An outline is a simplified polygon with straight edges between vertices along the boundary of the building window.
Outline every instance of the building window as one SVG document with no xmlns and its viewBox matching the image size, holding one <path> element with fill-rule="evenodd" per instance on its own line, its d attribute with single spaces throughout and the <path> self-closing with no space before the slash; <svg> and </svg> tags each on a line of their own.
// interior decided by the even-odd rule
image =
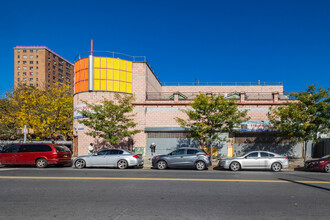
<svg viewBox="0 0 330 220">
<path fill-rule="evenodd" d="M 37 71 L 36 76 L 38 76 L 38 72 Z"/>
<path fill-rule="evenodd" d="M 17 81 L 20 81 L 20 78 L 17 78 Z"/>
<path fill-rule="evenodd" d="M 38 78 L 36 78 L 36 81 L 38 81 Z"/>
<path fill-rule="evenodd" d="M 24 86 L 26 86 L 26 83 L 21 84 Z"/>
<path fill-rule="evenodd" d="M 38 71 L 38 66 L 36 68 Z"/>
<path fill-rule="evenodd" d="M 30 50 L 30 53 L 33 53 L 33 50 Z"/>
<path fill-rule="evenodd" d="M 19 53 L 20 51 L 18 48 L 17 52 Z"/>
<path fill-rule="evenodd" d="M 36 58 L 38 58 L 38 55 L 36 55 Z"/>
<path fill-rule="evenodd" d="M 63 68 L 63 65 L 61 64 L 58 65 L 60 66 L 58 67 Z"/>
<path fill-rule="evenodd" d="M 17 69 L 20 70 L 20 67 L 18 65 Z"/>
<path fill-rule="evenodd" d="M 53 53 L 53 58 L 57 58 L 56 57 Z"/>
<path fill-rule="evenodd" d="M 67 78 L 68 77 L 70 77 L 72 76 L 68 73 L 66 73 Z"/>
<path fill-rule="evenodd" d="M 26 64 L 27 62 L 28 61 L 23 61 L 23 64 Z"/>
<path fill-rule="evenodd" d="M 26 76 L 26 72 L 23 72 L 23 76 Z"/>
<path fill-rule="evenodd" d="M 33 64 L 33 61 L 30 61 L 30 64 Z"/>
<path fill-rule="evenodd" d="M 32 82 L 31 84 L 30 82 L 30 86 L 33 86 Z"/>
<path fill-rule="evenodd" d="M 19 61 L 16 63 L 20 64 L 20 61 Z"/>
<path fill-rule="evenodd" d="M 70 72 L 70 69 L 68 68 L 66 68 L 66 71 Z"/>
<path fill-rule="evenodd" d="M 53 62 L 56 66 L 56 61 L 54 61 Z"/>
<path fill-rule="evenodd" d="M 23 50 L 23 53 L 26 53 L 26 50 Z"/>
<path fill-rule="evenodd" d="M 36 50 L 36 53 L 38 53 L 38 50 Z"/>
<path fill-rule="evenodd" d="M 30 59 L 33 59 L 33 55 L 30 55 Z"/>
<path fill-rule="evenodd" d="M 50 78 L 50 74 L 48 74 L 49 79 Z"/>
<path fill-rule="evenodd" d="M 66 66 L 70 67 L 71 65 L 68 63 L 66 63 Z"/>
<path fill-rule="evenodd" d="M 50 57 L 48 57 L 48 61 L 50 61 Z"/>
<path fill-rule="evenodd" d="M 53 66 L 53 69 L 56 69 L 56 66 Z"/>
<path fill-rule="evenodd" d="M 57 77 L 53 76 L 53 80 L 57 79 L 55 78 Z"/>
<path fill-rule="evenodd" d="M 38 84 L 36 84 L 36 87 L 38 87 Z"/>
<path fill-rule="evenodd" d="M 18 55 L 17 57 L 19 60 L 20 56 L 20 55 Z"/>
<path fill-rule="evenodd" d="M 20 72 L 17 72 L 18 77 L 20 74 Z"/>
<path fill-rule="evenodd" d="M 23 78 L 23 81 L 26 81 L 26 78 Z"/>
<path fill-rule="evenodd" d="M 62 69 L 58 69 L 59 72 L 63 73 L 63 70 Z"/>
<path fill-rule="evenodd" d="M 68 78 L 65 79 L 69 82 L 70 82 L 70 79 Z"/>
<path fill-rule="evenodd" d="M 50 66 L 50 63 L 48 63 L 48 66 Z"/>
<path fill-rule="evenodd" d="M 63 75 L 62 74 L 58 74 L 59 76 L 59 77 L 63 78 Z"/>
<path fill-rule="evenodd" d="M 28 79 L 31 81 L 33 81 L 33 78 Z"/>
<path fill-rule="evenodd" d="M 24 54 L 22 58 L 25 59 L 28 57 L 25 55 Z"/>
<path fill-rule="evenodd" d="M 62 79 L 58 79 L 58 81 L 62 83 L 64 81 Z"/>
<path fill-rule="evenodd" d="M 36 64 L 38 64 L 38 61 L 36 61 Z"/>
<path fill-rule="evenodd" d="M 50 80 L 48 80 L 48 83 L 50 83 Z"/>
<path fill-rule="evenodd" d="M 50 72 L 50 69 L 48 69 L 48 72 Z"/>
<path fill-rule="evenodd" d="M 23 70 L 27 70 L 27 67 L 23 67 Z"/>
<path fill-rule="evenodd" d="M 53 70 L 53 74 L 56 74 L 55 70 L 54 72 Z"/>
<path fill-rule="evenodd" d="M 30 70 L 33 70 L 33 67 L 29 67 Z"/>
<path fill-rule="evenodd" d="M 33 72 L 30 72 L 30 76 L 33 76 Z"/>
</svg>

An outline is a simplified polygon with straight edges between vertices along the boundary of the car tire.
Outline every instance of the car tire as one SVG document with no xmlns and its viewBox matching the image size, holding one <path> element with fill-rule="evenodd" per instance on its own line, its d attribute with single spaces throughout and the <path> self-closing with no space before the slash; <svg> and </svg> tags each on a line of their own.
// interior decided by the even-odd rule
<svg viewBox="0 0 330 220">
<path fill-rule="evenodd" d="M 242 168 L 241 167 L 239 162 L 232 162 L 230 165 L 230 170 L 233 171 L 238 171 Z"/>
<path fill-rule="evenodd" d="M 166 161 L 162 160 L 161 160 L 157 162 L 157 169 L 162 170 L 166 169 L 167 168 L 167 164 Z"/>
<path fill-rule="evenodd" d="M 47 160 L 43 158 L 38 158 L 40 159 L 37 159 L 35 164 L 37 168 L 44 168 L 48 166 L 48 164 Z"/>
<path fill-rule="evenodd" d="M 126 160 L 122 159 L 117 162 L 117 167 L 120 169 L 127 169 L 128 167 L 128 162 Z"/>
<path fill-rule="evenodd" d="M 282 167 L 282 165 L 278 162 L 276 162 L 271 165 L 271 170 L 275 172 L 277 172 L 281 171 Z"/>
<path fill-rule="evenodd" d="M 325 164 L 324 169 L 325 172 L 330 173 L 330 163 L 326 163 L 328 164 Z"/>
<path fill-rule="evenodd" d="M 207 169 L 206 168 L 206 166 L 205 162 L 201 161 L 197 161 L 195 165 L 195 168 L 200 171 L 203 170 Z"/>
<path fill-rule="evenodd" d="M 77 169 L 81 169 L 85 168 L 86 164 L 86 163 L 83 159 L 79 159 L 75 161 L 74 165 Z"/>
</svg>

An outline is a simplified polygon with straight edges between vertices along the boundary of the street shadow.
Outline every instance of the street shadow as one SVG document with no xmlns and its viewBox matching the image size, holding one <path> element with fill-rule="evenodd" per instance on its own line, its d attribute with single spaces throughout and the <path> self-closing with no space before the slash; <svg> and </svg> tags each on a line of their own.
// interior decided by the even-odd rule
<svg viewBox="0 0 330 220">
<path fill-rule="evenodd" d="M 301 185 L 309 187 L 318 189 L 322 190 L 327 191 L 330 193 L 330 188 L 323 187 L 309 184 L 307 183 L 303 183 L 292 180 L 281 178 L 278 179 L 281 180 L 293 183 L 300 185 Z M 323 179 L 322 181 L 324 181 Z"/>
</svg>

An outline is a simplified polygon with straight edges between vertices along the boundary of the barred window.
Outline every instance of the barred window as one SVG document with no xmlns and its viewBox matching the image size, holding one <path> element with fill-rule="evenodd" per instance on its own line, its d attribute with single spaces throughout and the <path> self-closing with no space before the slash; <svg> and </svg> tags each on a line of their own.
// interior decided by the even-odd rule
<svg viewBox="0 0 330 220">
<path fill-rule="evenodd" d="M 189 134 L 188 132 L 148 132 L 147 135 L 148 138 L 188 138 Z"/>
</svg>

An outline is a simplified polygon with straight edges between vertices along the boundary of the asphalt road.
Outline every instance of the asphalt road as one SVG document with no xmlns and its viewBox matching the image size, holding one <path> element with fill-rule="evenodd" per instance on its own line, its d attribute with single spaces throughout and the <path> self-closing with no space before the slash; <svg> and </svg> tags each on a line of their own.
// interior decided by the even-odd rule
<svg viewBox="0 0 330 220">
<path fill-rule="evenodd" d="M 266 171 L 242 171 L 236 172 L 217 170 L 212 171 L 178 170 L 167 170 L 163 171 L 155 170 L 130 169 L 126 170 L 108 169 L 86 169 L 80 170 L 69 168 L 53 168 L 39 169 L 27 167 L 20 167 L 16 168 L 0 168 L 0 219 L 125 219 L 330 219 L 330 174 L 325 173 L 296 171 L 275 173 Z"/>
</svg>

